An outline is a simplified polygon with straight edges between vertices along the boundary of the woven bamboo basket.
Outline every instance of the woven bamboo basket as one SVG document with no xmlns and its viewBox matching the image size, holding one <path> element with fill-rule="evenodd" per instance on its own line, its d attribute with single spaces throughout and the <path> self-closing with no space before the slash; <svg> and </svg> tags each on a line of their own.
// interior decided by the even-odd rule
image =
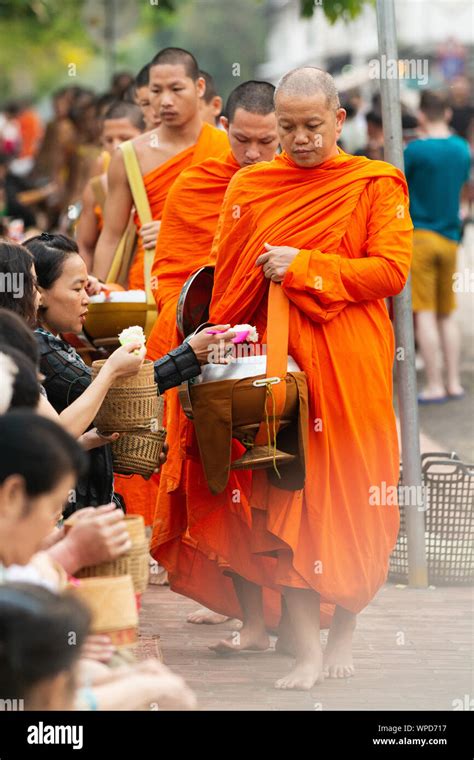
<svg viewBox="0 0 474 760">
<path fill-rule="evenodd" d="M 154 376 L 154 363 L 146 358 L 138 374 L 133 376 L 120 378 L 114 382 L 114 388 L 133 388 L 139 386 L 157 387 Z M 95 378 L 107 360 L 99 360 L 92 363 L 92 379 Z"/>
<path fill-rule="evenodd" d="M 92 616 L 91 633 L 109 635 L 114 645 L 118 647 L 135 645 L 138 638 L 138 614 L 135 596 L 131 577 L 127 575 L 113 577 L 96 577 L 77 580 L 71 587 L 72 593 L 82 600 L 90 610 Z"/>
<path fill-rule="evenodd" d="M 142 543 L 148 540 L 146 533 L 145 522 L 142 515 L 124 515 L 125 523 L 125 527 L 129 535 L 133 545 Z"/>
<path fill-rule="evenodd" d="M 123 517 L 125 524 L 124 526 L 128 533 L 133 545 L 142 543 L 146 541 L 149 542 L 149 536 L 147 535 L 147 531 L 144 519 L 142 515 L 124 514 Z M 76 523 L 80 512 L 80 509 L 65 520 L 63 524 L 67 533 Z"/>
<path fill-rule="evenodd" d="M 163 427 L 155 431 L 136 430 L 122 433 L 119 439 L 112 444 L 112 450 L 114 462 L 114 471 L 118 474 L 138 474 L 149 480 L 159 463 L 159 459 L 166 437 L 166 432 Z"/>
<path fill-rule="evenodd" d="M 103 433 L 121 432 L 152 429 L 157 420 L 161 426 L 160 411 L 160 406 L 157 387 L 154 377 L 154 365 L 152 361 L 146 360 L 137 375 L 127 378 L 118 379 L 109 390 L 96 416 L 94 423 L 99 431 Z M 105 362 L 103 359 L 92 363 L 92 380 L 98 375 Z"/>
<path fill-rule="evenodd" d="M 149 545 L 147 540 L 143 542 L 134 544 L 131 549 L 125 554 L 113 560 L 85 568 L 76 573 L 76 577 L 81 578 L 104 577 L 114 577 L 126 575 L 131 576 L 134 592 L 137 594 L 143 594 L 147 587 L 149 578 Z"/>
</svg>

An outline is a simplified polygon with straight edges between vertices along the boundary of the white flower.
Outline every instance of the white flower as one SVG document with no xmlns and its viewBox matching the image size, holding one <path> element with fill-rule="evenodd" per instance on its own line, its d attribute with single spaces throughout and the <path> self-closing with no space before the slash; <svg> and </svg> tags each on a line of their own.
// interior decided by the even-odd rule
<svg viewBox="0 0 474 760">
<path fill-rule="evenodd" d="M 142 326 L 132 326 L 122 330 L 118 337 L 120 344 L 124 345 L 137 342 L 142 346 L 144 346 L 146 341 L 145 335 Z"/>
</svg>

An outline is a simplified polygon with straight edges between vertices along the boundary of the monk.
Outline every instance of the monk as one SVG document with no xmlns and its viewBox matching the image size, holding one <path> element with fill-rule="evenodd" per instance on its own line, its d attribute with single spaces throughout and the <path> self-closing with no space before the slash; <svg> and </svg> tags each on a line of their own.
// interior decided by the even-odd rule
<svg viewBox="0 0 474 760">
<path fill-rule="evenodd" d="M 219 126 L 219 119 L 222 112 L 223 101 L 222 97 L 218 94 L 214 79 L 211 74 L 201 69 L 200 74 L 205 79 L 205 91 L 200 103 L 201 117 L 203 121 L 215 126 Z"/>
<path fill-rule="evenodd" d="M 243 613 L 244 623 L 237 648 L 265 648 L 265 631 L 262 625 L 262 584 L 257 563 L 242 563 L 240 524 L 250 531 L 252 552 L 271 561 L 272 582 L 281 590 L 285 600 L 281 644 L 296 657 L 292 671 L 274 684 L 281 689 L 310 689 L 325 676 L 342 677 L 353 675 L 352 640 L 357 614 L 369 603 L 386 578 L 389 556 L 396 540 L 399 523 L 398 507 L 376 500 L 384 484 L 395 487 L 398 481 L 399 455 L 392 399 L 393 332 L 384 299 L 401 291 L 407 279 L 411 258 L 412 230 L 405 177 L 390 164 L 345 154 L 336 146 L 345 118 L 332 77 L 317 68 L 305 67 L 288 72 L 278 84 L 275 97 L 278 131 L 283 152 L 270 163 L 243 168 L 229 183 L 219 222 L 215 279 L 210 321 L 254 324 L 265 339 L 269 283 L 275 283 L 289 301 L 289 353 L 306 374 L 309 398 L 309 440 L 304 489 L 290 492 L 271 484 L 265 471 L 248 473 L 252 486 L 242 491 L 239 500 L 232 499 L 232 479 L 223 494 L 211 495 L 197 466 L 187 472 L 194 489 L 188 499 L 188 528 L 190 536 L 206 552 L 212 551 L 227 563 Z M 336 605 L 323 658 L 320 641 L 320 606 L 323 601 Z"/>
<path fill-rule="evenodd" d="M 137 214 L 134 218 L 140 237 L 136 253 L 129 272 L 129 289 L 145 289 L 144 264 L 145 249 L 155 249 L 162 212 L 169 189 L 184 169 L 211 156 L 219 156 L 228 152 L 228 140 L 225 133 L 208 124 L 203 124 L 199 110 L 199 103 L 205 88 L 205 81 L 200 77 L 197 61 L 191 53 L 180 48 L 164 48 L 151 61 L 149 71 L 149 83 L 151 106 L 161 122 L 159 126 L 131 141 L 138 160 L 153 219 L 151 223 L 141 224 Z M 111 161 L 108 176 L 108 193 L 105 207 L 104 226 L 96 248 L 94 270 L 99 279 L 104 280 L 109 272 L 114 253 L 122 235 L 132 208 L 132 197 L 121 152 L 117 150 Z M 117 489 L 124 497 L 129 511 L 142 514 L 147 525 L 152 525 L 159 479 L 156 475 L 146 482 L 140 475 L 122 479 Z"/>
<path fill-rule="evenodd" d="M 146 64 L 139 72 L 135 80 L 135 101 L 141 110 L 145 124 L 145 130 L 148 131 L 155 129 L 161 124 L 161 120 L 154 110 L 151 103 L 149 84 L 149 76 L 150 64 Z"/>
<path fill-rule="evenodd" d="M 82 199 L 82 210 L 77 227 L 76 236 L 80 253 L 88 268 L 92 272 L 95 247 L 103 226 L 103 209 L 107 192 L 107 174 L 105 173 L 97 177 L 91 178 L 85 187 Z M 136 105 L 122 101 L 118 101 L 110 106 L 105 113 L 103 119 L 101 141 L 103 147 L 110 159 L 120 143 L 134 138 L 141 134 L 145 126 L 141 109 Z"/>
<path fill-rule="evenodd" d="M 229 96 L 221 122 L 229 137 L 230 149 L 222 159 L 209 159 L 184 171 L 171 188 L 165 206 L 152 271 L 152 280 L 158 279 L 159 283 L 155 293 L 159 315 L 148 342 L 148 355 L 152 358 L 161 356 L 165 346 L 167 351 L 179 345 L 181 341 L 176 325 L 176 307 L 183 284 L 193 271 L 214 261 L 211 248 L 224 195 L 230 180 L 241 167 L 272 159 L 278 146 L 273 98 L 274 86 L 266 82 L 248 81 L 235 88 Z M 168 466 L 163 468 L 152 542 L 152 551 L 175 577 L 173 582 L 184 584 L 183 578 L 177 580 L 180 570 L 176 546 L 180 544 L 184 530 L 186 510 L 185 479 L 182 468 L 186 444 L 186 420 L 179 404 L 177 390 L 173 389 L 165 395 L 167 414 Z M 200 609 L 188 618 L 189 622 L 204 623 L 218 623 L 228 619 L 225 615 Z"/>
<path fill-rule="evenodd" d="M 182 170 L 209 157 L 222 155 L 228 149 L 228 140 L 223 132 L 202 122 L 198 103 L 205 92 L 205 82 L 199 75 L 198 65 L 192 53 L 179 48 L 165 48 L 157 54 L 150 64 L 149 75 L 149 84 L 152 107 L 161 120 L 161 125 L 132 141 L 141 171 L 152 215 L 154 221 L 142 225 L 136 213 L 135 219 L 141 240 L 129 273 L 129 289 L 144 289 L 144 249 L 155 249 L 161 216 L 168 191 Z M 111 161 L 108 177 L 109 181 L 109 192 L 106 204 L 104 228 L 98 242 L 96 253 L 95 273 L 101 280 L 107 276 L 115 251 L 125 227 L 133 202 L 122 155 L 119 150 Z"/>
</svg>

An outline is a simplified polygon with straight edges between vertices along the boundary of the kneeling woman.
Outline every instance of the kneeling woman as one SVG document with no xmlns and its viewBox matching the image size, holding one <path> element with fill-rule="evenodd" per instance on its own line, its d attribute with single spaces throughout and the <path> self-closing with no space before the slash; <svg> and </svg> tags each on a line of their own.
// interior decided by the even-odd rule
<svg viewBox="0 0 474 760">
<path fill-rule="evenodd" d="M 88 278 L 86 266 L 78 251 L 76 243 L 63 235 L 44 234 L 26 241 L 25 246 L 33 255 L 40 301 L 38 312 L 38 322 L 37 335 L 40 347 L 41 359 L 40 369 L 45 377 L 44 384 L 50 401 L 59 413 L 83 393 L 91 383 L 91 370 L 71 346 L 60 337 L 64 333 L 80 334 L 85 320 L 89 299 L 86 289 Z M 155 375 L 160 393 L 200 373 L 200 365 L 206 363 L 212 339 L 206 333 L 200 333 L 155 363 Z M 87 482 L 79 482 L 76 503 L 69 511 L 85 506 L 102 504 L 110 501 L 113 487 L 113 465 L 110 446 L 91 451 L 91 467 Z M 230 331 L 219 335 L 218 342 L 229 343 L 236 334 Z M 218 330 L 229 326 L 218 326 Z"/>
</svg>

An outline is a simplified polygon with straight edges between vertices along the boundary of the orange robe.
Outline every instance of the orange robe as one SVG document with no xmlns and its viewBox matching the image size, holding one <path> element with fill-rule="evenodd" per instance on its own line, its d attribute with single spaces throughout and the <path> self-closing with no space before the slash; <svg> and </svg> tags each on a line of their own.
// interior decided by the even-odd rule
<svg viewBox="0 0 474 760">
<path fill-rule="evenodd" d="M 199 267 L 214 262 L 213 236 L 218 224 L 220 209 L 229 182 L 240 167 L 230 150 L 224 159 L 210 159 L 183 172 L 170 191 L 163 214 L 152 273 L 159 278 L 157 294 L 158 318 L 148 342 L 148 353 L 155 359 L 180 344 L 181 340 L 176 327 L 176 306 L 183 285 L 188 276 Z M 176 388 L 166 392 L 168 458 L 161 474 L 151 545 L 152 555 L 167 569 L 171 588 L 208 606 L 212 600 L 212 609 L 233 617 L 243 617 L 230 577 L 226 575 L 228 568 L 226 561 L 199 545 L 187 531 L 187 494 L 203 484 L 188 482 L 186 457 L 199 459 L 199 454 L 192 441 L 192 431 L 181 409 Z M 270 565 L 266 560 L 252 557 L 248 549 L 249 535 L 245 534 L 239 542 L 242 552 L 239 567 L 253 561 L 261 585 L 271 585 Z M 265 592 L 265 618 L 269 628 L 277 627 L 280 615 L 280 595 L 277 588 Z M 251 481 L 247 474 L 240 474 L 238 486 L 240 490 L 250 489 Z M 242 450 L 235 444 L 236 457 Z M 208 598 L 207 589 L 212 589 L 212 596 Z"/>
<path fill-rule="evenodd" d="M 199 163 L 212 156 L 222 156 L 227 152 L 229 147 L 227 134 L 209 124 L 204 123 L 197 142 L 143 176 L 143 180 L 147 195 L 153 220 L 160 220 L 169 190 L 182 171 L 192 165 Z M 129 289 L 144 289 L 144 249 L 139 235 L 137 249 L 129 273 Z M 134 219 L 138 232 L 142 224 L 136 211 Z"/>
<path fill-rule="evenodd" d="M 247 474 L 252 483 L 233 498 L 241 476 L 232 472 L 225 492 L 213 496 L 206 485 L 200 463 L 194 458 L 188 464 L 188 531 L 201 550 L 215 553 L 249 581 L 261 583 L 261 565 L 247 561 L 239 543 L 248 535 L 254 556 L 265 556 L 272 581 L 267 586 L 312 589 L 321 594 L 321 600 L 358 613 L 371 600 L 387 576 L 388 558 L 398 535 L 399 517 L 397 506 L 373 503 L 384 487 L 397 486 L 399 455 L 392 399 L 392 373 L 394 338 L 384 299 L 400 292 L 408 275 L 411 254 L 412 224 L 409 216 L 407 188 L 403 174 L 388 164 L 342 153 L 313 168 L 298 168 L 285 153 L 271 161 L 241 170 L 229 184 L 219 224 L 215 283 L 210 316 L 211 322 L 252 323 L 263 337 L 266 329 L 268 282 L 255 264 L 266 243 L 291 246 L 300 249 L 281 284 L 290 301 L 289 351 L 307 376 L 310 412 L 308 460 L 304 490 L 292 492 L 270 486 L 264 471 Z M 217 610 L 223 593 L 219 584 L 206 590 L 206 605 Z"/>
<path fill-rule="evenodd" d="M 225 154 L 229 149 L 227 134 L 206 123 L 204 123 L 196 144 L 181 152 L 144 176 L 143 179 L 153 219 L 160 220 L 169 190 L 182 171 L 192 165 L 213 156 L 220 156 Z M 115 490 L 125 497 L 127 513 L 143 515 L 146 525 L 152 525 L 160 477 L 155 475 L 146 482 L 140 475 L 128 476 L 115 475 Z M 129 273 L 129 289 L 144 289 L 144 250 L 139 235 L 137 248 Z M 141 225 L 137 212 L 134 219 L 138 231 Z"/>
<path fill-rule="evenodd" d="M 176 181 L 170 191 L 164 208 L 152 273 L 158 280 L 158 287 L 155 292 L 159 314 L 147 344 L 149 357 L 156 359 L 180 344 L 182 340 L 176 326 L 176 309 L 179 296 L 184 283 L 193 271 L 215 261 L 211 249 L 225 192 L 232 177 L 240 168 L 230 149 L 223 159 L 211 158 L 184 171 Z M 214 588 L 213 602 L 215 610 L 233 617 L 242 615 L 230 578 L 224 575 L 226 563 L 212 553 L 203 553 L 187 532 L 187 492 L 194 487 L 188 483 L 185 462 L 187 456 L 198 456 L 197 450 L 187 450 L 188 423 L 181 409 L 176 388 L 165 393 L 168 458 L 162 470 L 155 515 L 151 549 L 153 556 L 167 569 L 171 588 L 204 604 L 208 603 L 207 588 Z M 279 615 L 279 598 L 272 598 L 268 593 L 267 620 L 271 627 L 277 626 Z M 240 487 L 250 482 L 245 473 Z M 270 576 L 265 575 L 264 580 L 270 582 Z M 218 587 L 219 599 L 214 598 Z"/>
<path fill-rule="evenodd" d="M 224 195 L 231 178 L 240 167 L 229 149 L 223 159 L 211 158 L 184 171 L 173 185 L 164 208 L 151 277 L 158 278 L 158 288 L 154 290 L 159 314 L 147 344 L 149 356 L 159 358 L 182 342 L 176 324 L 176 307 L 183 284 L 193 271 L 212 262 L 211 248 Z M 181 409 L 176 388 L 165 393 L 167 440 L 169 449 L 167 462 L 162 469 L 152 539 L 152 552 L 167 569 L 173 590 L 185 592 L 179 581 L 189 577 L 189 562 L 192 558 L 193 575 L 196 568 L 195 552 L 196 546 L 187 534 L 185 474 L 182 469 L 186 455 L 186 436 L 187 422 Z M 219 568 L 202 556 L 201 563 L 212 577 L 220 575 Z M 187 595 L 196 598 L 196 594 L 191 594 L 186 583 Z M 202 580 L 202 570 L 195 576 Z"/>
</svg>

